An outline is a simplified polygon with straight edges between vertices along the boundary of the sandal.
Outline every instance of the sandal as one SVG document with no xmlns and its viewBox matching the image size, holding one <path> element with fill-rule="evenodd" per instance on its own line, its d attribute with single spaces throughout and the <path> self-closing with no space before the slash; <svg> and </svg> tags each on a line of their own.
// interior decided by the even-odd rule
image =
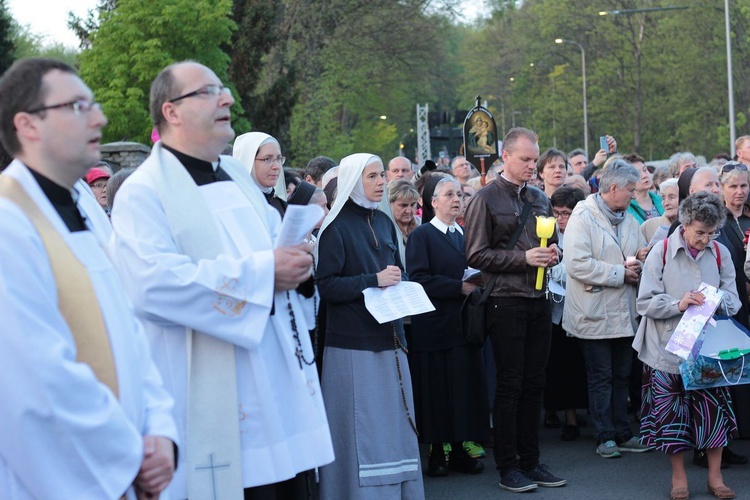
<svg viewBox="0 0 750 500">
<path fill-rule="evenodd" d="M 680 487 L 671 489 L 670 496 L 671 500 L 689 500 L 689 490 L 685 487 Z"/>
</svg>

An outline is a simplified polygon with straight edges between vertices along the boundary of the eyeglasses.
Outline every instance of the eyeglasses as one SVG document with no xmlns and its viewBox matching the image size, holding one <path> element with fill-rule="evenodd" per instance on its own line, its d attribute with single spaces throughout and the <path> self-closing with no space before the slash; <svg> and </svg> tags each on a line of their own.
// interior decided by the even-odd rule
<svg viewBox="0 0 750 500">
<path fill-rule="evenodd" d="M 102 110 L 100 103 L 85 99 L 76 99 L 76 100 L 54 105 L 44 106 L 27 111 L 28 113 L 33 114 L 39 113 L 44 111 L 56 109 L 69 108 L 73 110 L 76 116 L 79 116 L 83 113 L 87 113 L 93 109 Z"/>
<path fill-rule="evenodd" d="M 706 239 L 710 240 L 714 240 L 719 237 L 722 233 L 718 229 L 711 233 L 709 233 L 702 231 L 696 231 L 690 228 L 696 238 L 702 240 Z"/>
<path fill-rule="evenodd" d="M 270 157 L 258 158 L 254 159 L 257 161 L 263 162 L 265 166 L 269 166 L 273 164 L 273 163 L 277 163 L 281 166 L 283 166 L 285 162 L 286 158 L 283 156 L 279 156 L 275 157 L 269 156 Z"/>
<path fill-rule="evenodd" d="M 572 213 L 573 212 L 553 210 L 553 216 L 556 218 L 568 219 L 572 214 Z"/>
<path fill-rule="evenodd" d="M 465 193 L 461 192 L 455 192 L 450 191 L 446 192 L 440 193 L 440 196 L 442 196 L 446 198 L 452 198 L 456 197 L 459 198 L 463 198 Z"/>
<path fill-rule="evenodd" d="M 232 94 L 231 89 L 227 87 L 220 85 L 215 85 L 213 84 L 204 86 L 200 89 L 188 93 L 175 98 L 166 102 L 173 103 L 191 97 L 204 95 L 214 97 L 220 96 L 223 93 L 229 96 L 233 95 Z"/>
<path fill-rule="evenodd" d="M 96 182 L 90 185 L 93 188 L 102 189 L 106 187 L 107 185 L 107 181 L 102 181 L 100 182 Z"/>
<path fill-rule="evenodd" d="M 744 164 L 736 162 L 727 162 L 722 168 L 722 173 L 727 173 L 733 171 L 733 170 L 748 171 L 748 166 Z"/>
</svg>

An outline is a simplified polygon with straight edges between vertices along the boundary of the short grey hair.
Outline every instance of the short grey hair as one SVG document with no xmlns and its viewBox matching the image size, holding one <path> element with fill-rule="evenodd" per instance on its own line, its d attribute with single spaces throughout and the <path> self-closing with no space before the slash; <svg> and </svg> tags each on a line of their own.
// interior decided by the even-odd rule
<svg viewBox="0 0 750 500">
<path fill-rule="evenodd" d="M 679 152 L 674 154 L 669 158 L 667 166 L 668 166 L 669 172 L 670 177 L 675 177 L 675 178 L 679 176 L 679 167 L 683 164 L 689 162 L 696 164 L 697 160 L 693 154 L 689 152 Z"/>
<path fill-rule="evenodd" d="M 400 199 L 413 199 L 415 202 L 419 200 L 420 195 L 414 185 L 410 181 L 402 179 L 392 181 L 388 185 L 388 195 L 389 203 L 393 203 Z"/>
<path fill-rule="evenodd" d="M 719 197 L 706 191 L 701 191 L 688 196 L 679 206 L 679 221 L 683 226 L 692 224 L 695 221 L 700 222 L 706 226 L 719 228 L 723 226 L 726 220 L 726 210 Z"/>
<path fill-rule="evenodd" d="M 453 167 L 459 160 L 467 158 L 463 155 L 456 155 L 451 162 L 451 167 Z M 470 168 L 471 170 L 471 166 L 470 164 Z"/>
<path fill-rule="evenodd" d="M 636 184 L 640 179 L 641 173 L 630 163 L 622 159 L 616 159 L 607 165 L 604 169 L 599 181 L 599 192 L 608 193 L 613 185 L 623 189 L 630 184 Z"/>
<path fill-rule="evenodd" d="M 582 155 L 585 157 L 587 157 L 585 150 L 578 148 L 568 153 L 567 158 L 569 160 L 575 156 Z"/>
<path fill-rule="evenodd" d="M 669 178 L 660 183 L 659 188 L 659 190 L 660 194 L 664 194 L 664 190 L 671 187 L 675 187 L 679 189 L 678 182 L 678 180 L 674 178 Z"/>
<path fill-rule="evenodd" d="M 444 186 L 449 183 L 454 183 L 461 190 L 461 183 L 455 178 L 451 177 L 447 177 L 440 180 L 436 185 L 433 191 L 433 199 L 441 192 Z"/>
</svg>

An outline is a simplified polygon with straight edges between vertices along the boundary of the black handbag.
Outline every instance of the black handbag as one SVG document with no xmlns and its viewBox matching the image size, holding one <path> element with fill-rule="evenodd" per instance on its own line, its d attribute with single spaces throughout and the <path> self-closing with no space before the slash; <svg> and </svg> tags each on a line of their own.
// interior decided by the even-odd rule
<svg viewBox="0 0 750 500">
<path fill-rule="evenodd" d="M 472 292 L 466 296 L 462 304 L 461 311 L 460 333 L 461 337 L 467 345 L 474 347 L 482 347 L 486 340 L 487 336 L 487 331 L 485 325 L 486 317 L 487 301 L 499 276 L 497 274 L 483 287 L 478 287 Z M 522 231 L 529 214 L 532 204 L 528 201 L 526 201 L 523 208 L 520 221 L 506 247 L 507 250 L 514 248 Z"/>
</svg>

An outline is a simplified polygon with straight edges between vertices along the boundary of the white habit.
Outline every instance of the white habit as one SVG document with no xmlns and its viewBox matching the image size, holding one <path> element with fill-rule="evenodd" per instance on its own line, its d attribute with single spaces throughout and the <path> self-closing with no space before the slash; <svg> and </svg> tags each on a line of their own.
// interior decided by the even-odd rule
<svg viewBox="0 0 750 500">
<path fill-rule="evenodd" d="M 89 366 L 76 361 L 76 348 L 72 334 L 57 307 L 57 290 L 47 254 L 35 228 L 19 207 L 0 197 L 0 365 L 4 379 L 0 386 L 0 499 L 49 499 L 53 498 L 88 499 L 118 498 L 129 489 L 139 470 L 143 457 L 142 435 L 164 436 L 177 443 L 177 431 L 172 415 L 172 399 L 164 389 L 150 355 L 147 340 L 106 252 L 106 245 L 111 232 L 109 221 L 88 187 L 80 180 L 76 185 L 78 207 L 86 220 L 89 231 L 70 232 L 27 168 L 17 160 L 2 174 L 12 176 L 20 183 L 88 271 L 107 330 L 118 379 L 119 399 L 95 377 Z M 97 305 L 81 303 L 81 309 L 90 309 Z M 128 492 L 128 499 L 136 499 L 132 487 Z"/>
<path fill-rule="evenodd" d="M 288 306 L 292 303 L 304 359 L 311 361 L 314 355 L 308 332 L 313 327 L 314 315 L 310 304 L 302 302 L 296 292 L 274 293 L 274 267 L 273 242 L 280 223 L 279 214 L 266 203 L 260 191 L 254 185 L 249 198 L 231 181 L 216 182 L 198 187 L 193 183 L 187 191 L 166 190 L 167 196 L 185 196 L 211 214 L 224 251 L 215 258 L 194 262 L 179 250 L 171 233 L 166 213 L 153 178 L 147 171 L 156 163 L 170 169 L 185 169 L 174 156 L 157 143 L 148 159 L 120 188 L 112 216 L 114 235 L 111 244 L 113 257 L 146 330 L 155 361 L 168 389 L 175 399 L 175 413 L 181 437 L 185 439 L 188 389 L 187 342 L 189 328 L 234 344 L 239 408 L 243 486 L 250 487 L 285 481 L 302 472 L 333 461 L 333 450 L 315 364 L 300 364 L 295 353 L 298 346 L 293 334 Z M 186 470 L 182 461 L 168 490 L 173 498 L 187 498 Z M 234 158 L 221 156 L 221 165 L 234 179 L 240 174 L 252 182 L 243 167 Z M 216 480 L 221 481 L 221 470 L 216 470 Z M 275 315 L 269 314 L 275 301 Z"/>
</svg>

